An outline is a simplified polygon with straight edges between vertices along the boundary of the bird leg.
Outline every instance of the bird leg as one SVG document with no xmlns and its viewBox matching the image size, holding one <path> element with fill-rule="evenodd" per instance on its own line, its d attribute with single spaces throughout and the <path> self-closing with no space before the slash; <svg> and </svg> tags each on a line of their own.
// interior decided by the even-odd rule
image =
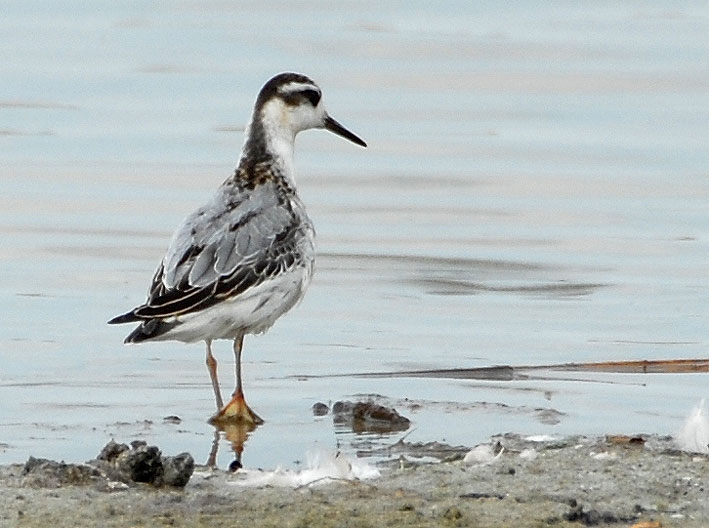
<svg viewBox="0 0 709 528">
<path fill-rule="evenodd" d="M 236 387 L 231 400 L 223 407 L 219 411 L 211 420 L 214 425 L 239 423 L 250 424 L 256 426 L 264 423 L 263 419 L 253 412 L 246 403 L 242 389 L 241 370 L 241 356 L 243 344 L 243 335 L 234 340 L 235 367 Z"/>
<path fill-rule="evenodd" d="M 208 368 L 215 396 L 217 410 L 220 410 L 224 405 L 220 391 L 217 373 L 217 362 L 212 354 L 211 347 L 211 340 L 207 339 L 206 342 L 206 364 Z"/>
</svg>

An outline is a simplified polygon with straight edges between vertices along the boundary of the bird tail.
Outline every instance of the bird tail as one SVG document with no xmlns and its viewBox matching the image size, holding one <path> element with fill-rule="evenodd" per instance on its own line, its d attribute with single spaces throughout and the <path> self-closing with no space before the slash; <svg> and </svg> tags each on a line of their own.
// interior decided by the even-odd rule
<svg viewBox="0 0 709 528">
<path fill-rule="evenodd" d="M 119 324 L 135 322 L 140 322 L 140 325 L 125 338 L 124 343 L 139 343 L 143 341 L 154 339 L 166 333 L 175 327 L 179 323 L 175 322 L 169 322 L 159 319 L 152 319 L 146 320 L 135 315 L 135 310 L 117 316 L 108 321 L 108 324 Z"/>
<path fill-rule="evenodd" d="M 140 325 L 136 328 L 125 338 L 124 343 L 137 343 L 158 338 L 172 329 L 180 323 L 174 322 L 168 322 L 158 319 L 152 319 L 150 320 L 143 320 Z"/>
<path fill-rule="evenodd" d="M 142 320 L 135 315 L 134 310 L 128 312 L 117 316 L 108 321 L 107 324 L 121 324 L 133 322 L 137 322 Z"/>
</svg>

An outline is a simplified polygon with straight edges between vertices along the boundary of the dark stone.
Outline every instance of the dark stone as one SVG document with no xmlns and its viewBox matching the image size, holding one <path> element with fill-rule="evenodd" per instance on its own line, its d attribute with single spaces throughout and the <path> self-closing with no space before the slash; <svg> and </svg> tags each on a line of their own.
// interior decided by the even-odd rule
<svg viewBox="0 0 709 528">
<path fill-rule="evenodd" d="M 23 484 L 28 486 L 48 488 L 55 488 L 66 485 L 85 485 L 97 479 L 102 474 L 96 468 L 82 464 L 69 464 L 30 456 L 23 468 Z"/>
<path fill-rule="evenodd" d="M 162 457 L 163 473 L 161 482 L 165 485 L 177 487 L 184 487 L 189 481 L 194 471 L 194 459 L 190 454 L 185 452 L 174 456 Z"/>
<path fill-rule="evenodd" d="M 122 453 L 129 450 L 131 448 L 125 444 L 119 444 L 112 440 L 106 444 L 97 457 L 97 460 L 105 461 L 109 462 L 114 460 Z"/>
<path fill-rule="evenodd" d="M 626 518 L 620 518 L 612 513 L 610 512 L 600 512 L 596 509 L 584 510 L 582 504 L 576 504 L 563 516 L 565 520 L 572 522 L 579 522 L 586 526 L 595 526 L 602 523 L 607 524 L 612 524 L 632 520 L 632 517 Z"/>
<path fill-rule="evenodd" d="M 383 406 L 370 401 L 365 401 L 353 403 L 348 401 L 339 401 L 334 404 L 332 409 L 334 423 L 350 426 L 355 433 L 388 433 L 408 430 L 411 421 L 400 414 L 393 408 Z"/>
<path fill-rule="evenodd" d="M 451 506 L 447 508 L 443 515 L 444 518 L 449 521 L 455 521 L 460 520 L 463 516 L 462 512 L 455 506 Z"/>
<path fill-rule="evenodd" d="M 313 404 L 312 409 L 313 415 L 316 416 L 322 416 L 327 415 L 329 411 L 329 407 L 325 404 L 321 402 L 316 402 L 318 403 Z"/>
<path fill-rule="evenodd" d="M 493 498 L 497 499 L 502 500 L 504 499 L 504 495 L 500 494 L 496 494 L 483 492 L 470 492 L 459 495 L 459 498 L 470 499 L 486 499 Z"/>
<path fill-rule="evenodd" d="M 333 415 L 342 415 L 350 413 L 354 407 L 354 403 L 347 401 L 336 401 L 332 408 Z"/>
<path fill-rule="evenodd" d="M 146 442 L 138 440 L 131 442 L 131 447 L 111 440 L 100 452 L 95 462 L 98 467 L 107 473 L 110 478 L 129 484 L 136 482 L 147 483 L 156 486 L 169 485 L 167 486 L 183 487 L 187 484 L 194 471 L 194 461 L 189 453 L 182 453 L 176 456 L 163 457 L 157 446 L 148 446 Z"/>
<path fill-rule="evenodd" d="M 163 467 L 160 450 L 155 446 L 148 446 L 143 443 L 137 442 L 133 442 L 134 448 L 130 451 L 122 453 L 117 460 L 118 469 L 129 476 L 130 480 L 137 482 L 154 483 L 163 477 Z"/>
<path fill-rule="evenodd" d="M 583 510 L 582 505 L 576 504 L 573 506 L 571 506 L 570 510 L 563 516 L 566 521 L 575 522 L 580 520 L 583 514 Z"/>
</svg>

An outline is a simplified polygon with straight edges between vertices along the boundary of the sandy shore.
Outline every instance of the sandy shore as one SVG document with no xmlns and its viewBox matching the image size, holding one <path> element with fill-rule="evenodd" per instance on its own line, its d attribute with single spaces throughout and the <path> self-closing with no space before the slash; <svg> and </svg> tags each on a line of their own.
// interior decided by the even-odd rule
<svg viewBox="0 0 709 528">
<path fill-rule="evenodd" d="M 378 466 L 382 476 L 373 479 L 326 481 L 295 487 L 252 487 L 244 485 L 249 473 L 231 473 L 198 466 L 184 489 L 114 482 L 93 470 L 58 481 L 56 476 L 26 473 L 23 464 L 0 466 L 0 525 L 4 527 L 147 526 L 236 526 L 293 527 L 444 526 L 509 527 L 571 526 L 706 527 L 709 523 L 709 457 L 677 451 L 673 439 L 658 436 L 548 439 L 524 439 L 513 434 L 492 438 L 489 448 L 481 448 L 479 461 L 463 460 L 463 451 L 449 450 L 443 461 L 421 461 L 421 446 L 403 444 L 392 460 Z"/>
</svg>

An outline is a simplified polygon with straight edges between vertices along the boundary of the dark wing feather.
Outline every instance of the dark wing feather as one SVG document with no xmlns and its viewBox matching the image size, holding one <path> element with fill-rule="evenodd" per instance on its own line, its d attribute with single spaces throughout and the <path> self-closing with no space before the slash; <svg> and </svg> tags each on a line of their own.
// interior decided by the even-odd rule
<svg viewBox="0 0 709 528">
<path fill-rule="evenodd" d="M 292 195 L 282 198 L 267 184 L 242 191 L 239 196 L 218 194 L 212 202 L 189 217 L 175 234 L 165 257 L 155 273 L 146 303 L 130 312 L 136 321 L 170 317 L 204 309 L 228 297 L 234 297 L 303 261 L 313 250 L 309 237 L 312 226 L 296 196 Z"/>
</svg>

